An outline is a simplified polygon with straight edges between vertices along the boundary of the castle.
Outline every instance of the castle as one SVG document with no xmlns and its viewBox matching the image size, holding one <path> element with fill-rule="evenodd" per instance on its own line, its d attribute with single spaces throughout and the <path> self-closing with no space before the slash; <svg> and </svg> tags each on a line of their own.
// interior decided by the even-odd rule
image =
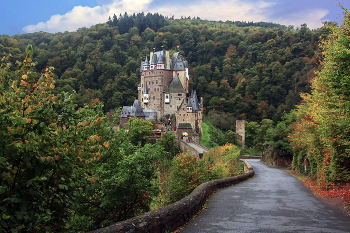
<svg viewBox="0 0 350 233">
<path fill-rule="evenodd" d="M 150 52 L 150 58 L 146 57 L 145 61 L 141 61 L 140 74 L 140 83 L 138 86 L 138 100 L 133 104 L 137 106 L 141 105 L 146 120 L 149 119 L 159 120 L 168 116 L 174 115 L 176 118 L 176 127 L 178 130 L 178 137 L 180 137 L 179 132 L 190 134 L 188 137 L 198 139 L 196 135 L 202 135 L 202 100 L 199 102 L 195 91 L 189 92 L 189 75 L 188 62 L 182 59 L 179 52 L 175 52 L 170 59 L 169 51 L 160 51 L 156 52 Z M 131 108 L 125 105 L 122 111 L 122 117 L 134 117 L 124 113 Z"/>
</svg>

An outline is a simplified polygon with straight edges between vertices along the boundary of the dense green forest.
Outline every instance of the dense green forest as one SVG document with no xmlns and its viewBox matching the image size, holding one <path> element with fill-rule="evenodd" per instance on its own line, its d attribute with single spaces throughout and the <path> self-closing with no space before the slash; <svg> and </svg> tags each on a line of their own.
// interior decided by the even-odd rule
<svg viewBox="0 0 350 233">
<path fill-rule="evenodd" d="M 191 79 L 190 88 L 196 89 L 199 96 L 204 97 L 204 108 L 207 113 L 213 109 L 220 114 L 225 112 L 231 117 L 253 121 L 260 121 L 265 118 L 278 120 L 282 112 L 291 110 L 300 100 L 299 93 L 311 91 L 309 81 L 314 77 L 314 69 L 318 66 L 319 55 L 316 51 L 320 37 L 325 37 L 328 32 L 326 28 L 311 30 L 304 24 L 296 29 L 272 23 L 260 23 L 232 21 L 218 22 L 186 17 L 182 19 L 166 18 L 159 14 L 146 14 L 129 15 L 125 14 L 111 17 L 107 23 L 79 29 L 75 32 L 51 33 L 40 32 L 10 36 L 4 35 L 0 36 L 0 53 L 11 53 L 14 61 L 23 59 L 25 47 L 32 43 L 34 50 L 33 59 L 38 62 L 36 69 L 41 72 L 47 67 L 55 67 L 56 93 L 77 91 L 75 103 L 82 107 L 86 103 L 94 104 L 103 101 L 105 112 L 115 109 L 124 105 L 131 105 L 137 94 L 137 86 L 139 82 L 140 61 L 153 49 L 158 50 L 165 49 L 174 51 L 178 45 L 182 56 L 189 61 Z M 222 130 L 228 130 L 227 126 L 223 126 Z"/>
<path fill-rule="evenodd" d="M 0 171 L 0 232 L 50 231 L 73 232 L 98 228 L 149 211 L 151 202 L 161 206 L 184 196 L 183 188 L 190 191 L 202 182 L 225 176 L 214 169 L 225 171 L 220 166 L 227 164 L 226 157 L 238 162 L 240 154 L 261 152 L 291 159 L 293 168 L 307 174 L 316 179 L 320 188 L 324 190 L 340 187 L 350 181 L 349 103 L 350 22 L 350 14 L 344 9 L 344 18 L 342 27 L 330 22 L 319 30 L 309 30 L 305 24 L 296 29 L 271 23 L 233 22 L 216 22 L 187 17 L 180 19 L 166 18 L 158 14 L 113 16 L 105 23 L 71 32 L 50 34 L 42 32 L 10 36 L 0 35 L 0 52 L 6 54 L 1 60 L 0 75 Z M 205 154 L 211 158 L 191 162 L 192 156 L 185 154 L 175 155 L 177 151 L 174 134 L 167 134 L 153 145 L 146 142 L 153 133 L 152 122 L 134 118 L 129 123 L 129 130 L 113 131 L 105 113 L 125 105 L 130 105 L 136 97 L 139 78 L 140 61 L 148 55 L 150 50 L 168 49 L 175 51 L 178 45 L 181 55 L 189 61 L 191 78 L 190 84 L 204 100 L 204 108 L 206 115 L 205 126 L 211 138 L 207 139 L 212 147 L 231 141 L 238 144 L 234 132 L 235 119 L 245 119 L 247 152 L 229 144 Z M 203 178 L 184 176 L 185 180 L 178 180 L 178 172 L 187 171 L 182 165 L 185 160 L 190 169 L 203 169 Z M 164 164 L 171 165 L 169 177 L 175 179 L 162 182 L 159 171 Z M 241 173 L 240 163 L 233 163 L 233 167 L 225 169 L 228 176 Z M 350 204 L 350 190 L 346 189 L 341 195 Z M 167 186 L 177 197 L 168 196 Z M 220 128 L 225 134 L 214 128 Z M 188 182 L 196 180 L 195 184 Z"/>
</svg>

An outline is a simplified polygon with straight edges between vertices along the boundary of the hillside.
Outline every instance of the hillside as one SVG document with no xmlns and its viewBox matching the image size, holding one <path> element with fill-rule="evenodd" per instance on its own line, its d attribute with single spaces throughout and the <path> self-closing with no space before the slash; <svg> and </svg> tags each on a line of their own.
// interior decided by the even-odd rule
<svg viewBox="0 0 350 233">
<path fill-rule="evenodd" d="M 191 78 L 190 88 L 196 89 L 199 96 L 204 97 L 204 108 L 206 112 L 214 109 L 220 112 L 227 112 L 239 119 L 258 121 L 265 118 L 279 117 L 279 113 L 290 110 L 300 101 L 299 93 L 310 91 L 309 83 L 318 64 L 317 46 L 320 36 L 324 37 L 327 32 L 325 28 L 312 31 L 305 25 L 295 29 L 272 23 L 234 22 L 230 21 L 219 22 L 196 19 L 179 19 L 165 18 L 160 14 L 140 14 L 130 16 L 126 15 L 115 16 L 106 23 L 80 29 L 75 32 L 68 32 L 51 34 L 43 32 L 10 36 L 4 35 L 0 36 L 0 53 L 12 53 L 13 61 L 23 59 L 25 47 L 29 44 L 33 44 L 34 52 L 33 60 L 38 62 L 37 69 L 42 72 L 48 66 L 55 66 L 56 93 L 64 91 L 70 92 L 74 90 L 78 93 L 75 102 L 80 106 L 86 103 L 104 102 L 105 112 L 126 105 L 130 105 L 137 96 L 137 86 L 139 82 L 140 61 L 146 57 L 152 49 L 159 50 L 163 49 L 175 51 L 178 44 L 181 55 L 189 61 Z"/>
</svg>

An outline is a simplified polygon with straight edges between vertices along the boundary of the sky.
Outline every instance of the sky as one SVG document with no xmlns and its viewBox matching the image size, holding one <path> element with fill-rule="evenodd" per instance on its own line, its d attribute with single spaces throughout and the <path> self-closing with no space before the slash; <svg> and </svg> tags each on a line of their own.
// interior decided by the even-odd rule
<svg viewBox="0 0 350 233">
<path fill-rule="evenodd" d="M 0 35 L 5 34 L 10 35 L 43 31 L 53 33 L 57 32 L 74 31 L 83 27 L 89 27 L 96 24 L 106 22 L 109 16 L 117 15 L 126 13 L 130 14 L 142 12 L 147 13 L 158 13 L 166 16 L 178 18 L 182 16 L 200 17 L 202 19 L 213 20 L 217 21 L 222 20 L 238 21 L 271 22 L 282 24 L 287 26 L 292 25 L 296 28 L 305 22 L 310 29 L 315 29 L 321 27 L 323 21 L 333 21 L 340 24 L 343 17 L 343 11 L 337 4 L 342 3 L 344 7 L 350 10 L 350 0 L 0 0 Z"/>
</svg>

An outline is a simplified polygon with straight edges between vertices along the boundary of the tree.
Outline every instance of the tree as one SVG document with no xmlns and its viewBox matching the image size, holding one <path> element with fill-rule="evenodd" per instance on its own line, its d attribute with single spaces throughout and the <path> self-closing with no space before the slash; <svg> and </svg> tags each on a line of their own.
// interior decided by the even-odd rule
<svg viewBox="0 0 350 233">
<path fill-rule="evenodd" d="M 32 61 L 33 47 L 29 44 L 26 50 L 27 56 L 23 62 L 17 62 L 20 69 L 14 71 L 9 62 L 9 57 L 3 57 L 0 72 L 0 117 L 1 121 L 0 128 L 1 135 L 0 140 L 1 153 L 0 158 L 0 168 L 2 172 L 0 176 L 0 224 L 5 231 L 45 231 L 58 231 L 63 230 L 70 215 L 68 210 L 75 198 L 75 194 L 80 184 L 80 178 L 85 161 L 91 159 L 91 143 L 99 138 L 96 132 L 103 118 L 90 109 L 81 109 L 77 111 L 72 102 L 73 95 L 65 93 L 54 95 L 50 93 L 54 87 L 53 68 L 47 68 L 45 72 L 39 75 L 33 69 L 36 63 Z M 99 145 L 95 143 L 94 147 Z"/>
<path fill-rule="evenodd" d="M 312 82 L 312 89 L 311 94 L 302 94 L 303 104 L 298 107 L 298 117 L 299 121 L 294 125 L 294 130 L 291 136 L 291 142 L 294 149 L 298 152 L 305 152 L 310 165 L 311 173 L 317 175 L 318 181 L 321 188 L 328 188 L 334 184 L 349 181 L 350 173 L 350 159 L 349 142 L 350 129 L 349 125 L 350 103 L 350 86 L 349 81 L 350 73 L 349 69 L 350 61 L 349 45 L 350 41 L 348 29 L 350 25 L 350 14 L 343 7 L 344 13 L 343 24 L 338 27 L 335 25 L 326 25 L 331 32 L 327 39 L 322 41 L 321 46 L 324 59 L 321 63 L 321 69 L 316 72 L 316 76 Z M 294 165 L 301 163 L 302 156 L 294 155 Z"/>
<path fill-rule="evenodd" d="M 176 138 L 174 133 L 163 133 L 161 138 L 157 140 L 157 144 L 159 144 L 164 150 L 168 152 L 166 158 L 169 160 L 171 160 L 175 155 L 179 153 L 179 151 L 180 151 L 176 141 Z"/>
</svg>

